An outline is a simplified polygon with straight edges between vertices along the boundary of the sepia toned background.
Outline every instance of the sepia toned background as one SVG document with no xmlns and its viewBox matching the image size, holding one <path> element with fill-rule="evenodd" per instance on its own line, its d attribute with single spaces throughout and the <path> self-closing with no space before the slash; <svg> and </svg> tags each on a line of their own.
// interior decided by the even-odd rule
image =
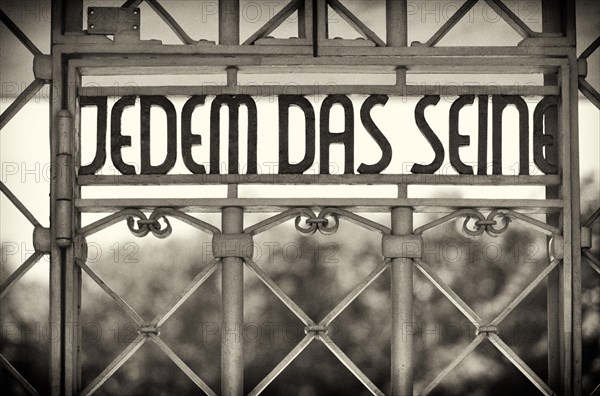
<svg viewBox="0 0 600 396">
<path fill-rule="evenodd" d="M 313 319 L 320 319 L 380 262 L 380 238 L 342 220 L 339 232 L 332 236 L 300 237 L 291 224 L 282 225 L 258 238 L 255 260 Z M 451 287 L 485 319 L 492 319 L 535 278 L 547 262 L 546 237 L 515 224 L 501 237 L 466 238 L 457 221 L 426 235 L 425 258 Z M 210 238 L 175 220 L 173 236 L 165 240 L 134 238 L 122 223 L 90 238 L 89 265 L 144 317 L 153 317 L 211 259 Z M 48 262 L 44 258 L 0 301 L 0 351 L 38 389 L 48 388 Z M 47 225 L 49 206 L 48 90 L 46 86 L 3 130 L 0 136 L 1 180 Z M 423 276 L 415 275 L 415 324 L 405 329 L 415 334 L 415 390 L 427 385 L 474 337 L 474 328 Z M 389 389 L 390 297 L 388 272 L 381 277 L 336 320 L 330 335 L 380 389 Z M 250 390 L 304 337 L 304 327 L 251 272 L 246 272 L 244 341 L 246 365 L 246 391 Z M 167 344 L 214 389 L 220 388 L 220 274 L 218 270 L 161 329 Z M 84 277 L 81 327 L 83 331 L 83 383 L 89 383 L 137 334 L 137 328 L 99 287 Z M 314 343 L 264 391 L 269 395 L 361 395 L 367 391 L 328 350 Z M 536 390 L 496 349 L 483 343 L 434 391 L 439 395 L 478 395 L 535 394 Z M 196 393 L 196 386 L 153 344 L 140 349 L 97 393 L 103 395 L 167 395 Z M 502 338 L 543 378 L 547 376 L 546 289 L 540 286 L 501 324 Z M 600 204 L 600 114 L 582 95 L 579 108 L 582 218 L 588 218 Z M 378 122 L 393 143 L 396 169 L 405 169 L 405 164 L 428 160 L 431 153 L 414 123 L 414 100 L 395 98 L 386 106 L 395 110 L 375 112 Z M 584 390 L 589 394 L 600 380 L 600 278 L 586 265 L 583 269 L 583 350 Z M 516 45 L 521 38 L 490 10 L 478 5 L 440 45 L 487 45 Z M 3 195 L 0 199 L 0 283 L 33 252 L 30 226 Z M 33 78 L 30 53 L 0 23 L 0 111 L 4 110 Z M 47 54 L 50 46 L 50 1 L 0 1 L 0 8 Z M 336 197 L 396 197 L 395 186 L 312 187 L 276 187 L 246 186 L 239 191 L 245 197 L 325 196 Z M 194 39 L 218 40 L 215 1 L 194 1 L 195 12 L 189 12 L 190 1 L 165 1 L 161 2 Z M 413 1 L 409 14 L 409 42 L 426 40 L 456 9 L 463 1 Z M 85 197 L 225 197 L 225 186 L 148 188 L 87 188 Z M 545 191 L 541 187 L 415 187 L 408 191 L 415 196 L 543 198 Z M 242 41 L 288 2 L 242 0 Z M 600 1 L 578 1 L 578 49 L 583 50 L 600 32 Z M 515 84 L 540 83 L 542 75 L 520 76 L 424 76 L 420 82 L 450 84 L 469 82 Z M 142 39 L 156 39 L 175 44 L 179 40 L 146 5 L 142 5 Z M 384 1 L 347 0 L 343 2 L 382 37 L 386 28 L 370 22 L 384 15 Z M 505 1 L 533 30 L 541 30 L 541 1 Z M 93 111 L 83 111 L 83 164 L 92 160 L 95 146 Z M 160 84 L 165 82 L 144 76 L 88 78 L 83 84 Z M 431 124 L 447 145 L 447 115 L 451 100 L 445 100 L 431 115 Z M 283 82 L 311 84 L 324 76 L 290 75 L 255 76 L 253 83 Z M 259 125 L 275 125 L 276 102 L 265 100 L 258 102 Z M 172 76 L 168 84 L 223 84 L 209 76 Z M 600 51 L 589 57 L 588 82 L 600 88 Z M 1 368 L 0 393 L 25 394 L 19 384 Z M 330 35 L 353 38 L 353 33 L 344 21 L 331 14 Z M 268 129 L 259 129 L 265 136 L 258 149 L 276 157 L 278 144 Z M 380 154 L 358 132 L 357 149 L 367 162 Z M 476 132 L 475 110 L 465 109 L 460 129 Z M 139 131 L 138 107 L 130 110 L 124 122 L 124 130 Z M 133 136 L 133 147 L 123 152 L 127 162 L 139 163 L 139 137 Z M 516 112 L 507 117 L 508 143 L 516 146 Z M 280 38 L 295 35 L 292 19 L 272 34 Z M 464 162 L 476 162 L 476 146 L 464 150 Z M 86 6 L 121 6 L 117 1 L 87 1 Z M 415 215 L 415 227 L 433 219 L 427 214 Z M 508 173 L 517 150 L 506 150 Z M 219 226 L 221 216 L 205 215 L 201 218 Z M 246 215 L 246 224 L 252 224 L 267 216 Z M 369 215 L 373 220 L 390 225 L 385 215 Z M 157 115 L 156 141 L 164 138 Z M 346 77 L 331 75 L 330 83 L 343 83 Z M 332 160 L 342 163 L 342 153 L 333 151 Z M 205 148 L 198 147 L 197 158 L 206 158 Z M 323 98 L 310 97 L 316 109 Z M 352 99 L 357 107 L 365 98 L 358 96 Z M 92 215 L 85 215 L 84 224 L 97 219 Z M 207 129 L 200 112 L 198 124 Z M 103 172 L 112 172 L 109 162 Z M 162 154 L 160 143 L 153 149 Z"/>
</svg>

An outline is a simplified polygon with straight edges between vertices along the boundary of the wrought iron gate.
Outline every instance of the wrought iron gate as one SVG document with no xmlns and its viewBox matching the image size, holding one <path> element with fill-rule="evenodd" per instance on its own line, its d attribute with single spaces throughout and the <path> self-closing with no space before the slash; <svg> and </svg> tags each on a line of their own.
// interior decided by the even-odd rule
<svg viewBox="0 0 600 396">
<path fill-rule="evenodd" d="M 50 227 L 44 227 L 2 182 L 1 190 L 33 226 L 34 253 L 1 286 L 1 297 L 46 254 L 50 256 L 50 322 L 58 325 L 50 344 L 50 386 L 52 395 L 92 394 L 146 342 L 154 342 L 205 394 L 242 395 L 244 374 L 243 344 L 225 334 L 222 339 L 221 389 L 212 389 L 160 338 L 160 326 L 221 266 L 222 270 L 222 325 L 227 329 L 243 322 L 243 273 L 249 268 L 305 325 L 305 336 L 249 394 L 258 396 L 309 344 L 321 341 L 374 395 L 384 394 L 328 336 L 327 329 L 339 314 L 386 270 L 391 272 L 391 395 L 428 394 L 481 343 L 490 342 L 543 394 L 581 395 L 581 269 L 584 261 L 600 273 L 600 260 L 591 253 L 591 226 L 600 216 L 600 210 L 584 222 L 580 221 L 580 200 L 578 120 L 578 89 L 599 108 L 600 95 L 586 80 L 586 60 L 600 45 L 600 37 L 577 58 L 575 42 L 575 2 L 564 0 L 543 0 L 544 32 L 534 32 L 500 0 L 484 0 L 524 39 L 517 47 L 441 47 L 435 46 L 478 1 L 468 0 L 424 43 L 407 43 L 407 0 L 386 0 L 387 40 L 382 40 L 338 0 L 292 0 L 244 42 L 240 43 L 239 0 L 219 0 L 219 43 L 193 40 L 157 0 L 145 0 L 183 43 L 178 46 L 140 39 L 139 0 L 128 0 L 119 7 L 84 7 L 84 2 L 52 0 L 52 52 L 44 55 L 4 13 L 0 14 L 4 23 L 33 55 L 35 79 L 1 115 L 1 128 L 47 83 L 52 88 L 50 140 L 51 152 Z M 327 72 L 367 72 L 380 69 L 396 75 L 396 84 L 372 86 L 293 86 L 296 94 L 383 94 L 403 96 L 442 95 L 534 95 L 559 97 L 556 117 L 546 117 L 546 128 L 555 130 L 560 149 L 557 175 L 534 176 L 396 175 L 338 175 L 298 178 L 293 184 L 397 184 L 398 198 L 307 198 L 289 199 L 239 198 L 238 184 L 286 184 L 291 180 L 283 175 L 255 175 L 251 180 L 234 175 L 140 176 L 77 175 L 75 171 L 81 165 L 80 128 L 81 97 L 140 95 L 277 95 L 289 93 L 289 86 L 238 85 L 238 72 L 267 72 L 288 68 L 306 68 Z M 253 237 L 292 220 L 300 234 L 331 234 L 346 220 L 382 236 L 382 262 L 320 321 L 307 315 L 252 258 Z M 547 236 L 549 243 L 547 266 L 494 320 L 488 323 L 463 301 L 423 258 L 423 233 L 454 219 L 464 219 L 464 232 L 472 236 L 501 234 L 515 220 Z M 172 230 L 168 219 L 176 219 L 212 235 L 214 256 L 179 295 L 151 319 L 142 317 L 120 296 L 86 263 L 88 237 L 123 220 L 135 236 L 167 237 Z M 441 373 L 432 373 L 432 381 L 423 389 L 413 389 L 413 340 L 400 327 L 413 319 L 413 273 L 419 270 L 476 327 L 476 337 Z M 69 323 L 78 323 L 82 276 L 90 276 L 139 327 L 137 336 L 91 383 L 81 383 L 80 336 L 67 337 Z M 548 287 L 549 381 L 540 378 L 503 340 L 497 327 L 536 287 L 546 280 Z M 227 199 L 83 199 L 82 186 L 116 186 L 146 184 L 228 184 Z M 547 186 L 547 199 L 457 199 L 408 197 L 408 185 L 466 185 Z M 86 75 L 163 74 L 200 70 L 227 75 L 225 86 L 85 86 L 81 81 Z M 450 86 L 406 84 L 407 72 L 468 73 L 544 73 L 544 86 Z M 353 27 L 365 40 L 332 39 L 327 36 L 328 5 Z M 274 39 L 269 35 L 294 12 L 298 12 L 298 38 Z M 33 395 L 38 391 L 0 354 L 0 362 Z M 390 213 L 391 228 L 357 214 L 365 212 Z M 210 212 L 222 215 L 221 229 L 189 214 Z M 437 219 L 414 229 L 414 212 L 440 213 Z M 258 224 L 244 225 L 244 213 L 276 213 Z M 107 214 L 102 219 L 83 226 L 79 215 L 90 212 Z M 546 222 L 535 219 L 534 214 L 546 214 Z M 87 18 L 87 30 L 82 30 L 84 14 Z"/>
</svg>

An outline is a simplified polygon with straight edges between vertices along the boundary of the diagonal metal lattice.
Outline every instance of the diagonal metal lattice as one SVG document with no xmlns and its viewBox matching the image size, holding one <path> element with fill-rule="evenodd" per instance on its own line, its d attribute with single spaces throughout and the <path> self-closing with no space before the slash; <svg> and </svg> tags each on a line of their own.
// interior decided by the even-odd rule
<svg viewBox="0 0 600 396">
<path fill-rule="evenodd" d="M 331 339 L 327 334 L 328 326 L 365 290 L 388 269 L 391 260 L 385 259 L 357 285 L 318 323 L 311 318 L 294 302 L 260 266 L 251 259 L 245 258 L 245 263 L 269 289 L 305 326 L 306 335 L 249 394 L 253 396 L 261 394 L 266 388 L 293 360 L 297 358 L 308 345 L 316 340 L 321 341 L 360 382 L 374 395 L 380 395 L 384 394 L 352 361 Z M 325 234 L 335 232 L 339 224 L 339 218 L 343 217 L 351 222 L 371 231 L 377 231 L 385 235 L 390 233 L 389 228 L 345 210 L 334 208 L 326 208 L 317 216 L 310 210 L 303 207 L 286 211 L 247 228 L 244 232 L 253 236 L 266 231 L 289 220 L 294 219 L 297 230 L 306 234 L 312 234 L 318 230 Z M 301 221 L 302 217 L 306 217 L 305 222 L 307 228 L 302 228 Z M 330 219 L 336 221 L 334 225 L 329 225 Z"/>
<path fill-rule="evenodd" d="M 193 381 L 196 386 L 209 396 L 216 396 L 215 392 L 159 337 L 159 329 L 177 310 L 181 305 L 191 297 L 194 293 L 217 269 L 221 259 L 214 258 L 194 277 L 187 287 L 172 299 L 151 321 L 147 321 L 143 318 L 117 293 L 108 286 L 86 263 L 84 259 L 76 259 L 76 263 L 96 284 L 102 288 L 133 321 L 139 326 L 138 335 L 96 378 L 89 383 L 80 394 L 85 396 L 93 394 L 145 343 L 149 340 L 155 343 L 164 354 L 175 363 L 184 374 Z M 135 236 L 144 236 L 151 232 L 158 237 L 164 237 L 170 234 L 171 225 L 166 219 L 166 215 L 174 217 L 202 231 L 213 234 L 221 232 L 213 226 L 187 214 L 168 208 L 158 208 L 148 219 L 143 212 L 135 209 L 124 210 L 99 220 L 81 229 L 79 234 L 83 237 L 91 235 L 127 218 L 127 225 Z M 167 225 L 166 230 L 161 228 L 158 218 L 163 217 Z M 138 218 L 138 228 L 135 228 L 135 221 L 134 217 Z"/>
<path fill-rule="evenodd" d="M 562 36 L 561 34 L 535 32 L 501 0 L 482 0 L 493 10 L 516 32 L 524 39 L 535 38 L 552 37 L 556 38 Z M 414 46 L 435 47 L 460 21 L 480 0 L 467 0 L 456 11 L 425 43 L 415 42 L 411 44 Z"/>
<path fill-rule="evenodd" d="M 599 36 L 583 51 L 578 60 L 579 70 L 579 90 L 600 110 L 600 93 L 586 80 L 587 74 L 587 60 L 600 46 L 600 36 Z"/>
<path fill-rule="evenodd" d="M 454 291 L 423 259 L 415 259 L 417 269 L 476 327 L 476 338 L 441 372 L 426 386 L 422 393 L 426 395 L 431 393 L 455 367 L 459 365 L 480 343 L 487 339 L 539 390 L 543 395 L 554 395 L 553 390 L 501 339 L 498 335 L 498 325 L 558 266 L 561 260 L 551 258 L 551 261 L 526 288 L 505 307 L 491 322 L 487 323 L 467 304 Z M 484 231 L 493 236 L 506 231 L 510 221 L 517 220 L 549 236 L 560 236 L 560 230 L 557 228 L 515 211 L 503 209 L 494 210 L 486 217 L 476 210 L 468 209 L 458 211 L 431 222 L 415 230 L 416 235 L 454 219 L 466 217 L 462 230 L 472 236 L 482 235 Z M 501 229 L 494 228 L 497 224 L 496 217 L 502 217 L 504 225 Z M 475 230 L 469 230 L 468 226 L 471 219 L 475 219 Z"/>
<path fill-rule="evenodd" d="M 32 99 L 47 82 L 45 79 L 39 78 L 37 77 L 25 88 L 0 116 L 0 130 L 4 128 L 13 117 Z M 30 52 L 35 57 L 43 56 L 43 54 L 27 36 L 4 12 L 0 10 L 0 20 Z"/>
<path fill-rule="evenodd" d="M 28 258 L 0 285 L 0 299 L 3 299 L 10 290 L 27 272 L 31 270 L 36 263 L 48 252 L 44 247 L 36 246 L 34 237 L 34 253 Z M 8 198 L 9 200 L 19 211 L 34 227 L 34 236 L 37 230 L 42 230 L 43 228 L 39 222 L 27 208 L 8 188 L 4 183 L 0 182 L 0 192 Z M 0 364 L 19 381 L 28 392 L 33 395 L 39 395 L 35 389 L 4 356 L 0 354 Z"/>
</svg>

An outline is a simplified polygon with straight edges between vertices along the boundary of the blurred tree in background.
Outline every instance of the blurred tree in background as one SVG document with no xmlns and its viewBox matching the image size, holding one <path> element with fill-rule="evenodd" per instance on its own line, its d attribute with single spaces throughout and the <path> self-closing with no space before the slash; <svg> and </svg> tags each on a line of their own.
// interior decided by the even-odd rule
<svg viewBox="0 0 600 396">
<path fill-rule="evenodd" d="M 299 306 L 318 323 L 347 293 L 381 262 L 380 235 L 363 230 L 342 219 L 338 233 L 328 236 L 299 237 L 291 221 L 257 237 L 256 261 Z M 502 236 L 469 238 L 461 232 L 462 218 L 425 233 L 425 260 L 485 321 L 491 321 L 548 265 L 546 237 L 513 222 Z M 196 232 L 173 220 L 174 234 L 166 240 L 130 238 L 99 250 L 90 249 L 90 266 L 146 320 L 151 320 L 209 262 L 210 237 Z M 390 278 L 387 270 L 335 320 L 329 333 L 332 339 L 382 391 L 389 392 L 390 350 Z M 304 325 L 245 267 L 245 323 L 242 331 L 245 347 L 245 390 L 249 393 L 304 336 Z M 472 324 L 415 268 L 415 320 L 413 328 L 415 347 L 415 392 L 421 390 L 456 357 L 475 336 Z M 44 327 L 48 320 L 48 288 L 24 277 L 1 302 L 2 340 L 0 351 L 39 391 L 48 388 L 48 339 Z M 219 269 L 161 328 L 161 337 L 213 390 L 220 390 L 220 273 Z M 83 273 L 82 334 L 83 387 L 90 382 L 137 336 L 137 327 L 100 288 Z M 367 391 L 325 346 L 315 340 L 265 391 L 264 395 L 367 395 Z M 533 385 L 486 340 L 433 391 L 437 395 L 479 395 L 538 394 Z M 152 342 L 148 342 L 99 389 L 98 395 L 173 395 L 198 394 L 198 389 Z M 547 378 L 547 315 L 545 282 L 541 283 L 502 323 L 498 334 L 542 378 Z M 583 350 L 584 386 L 588 393 L 600 380 L 600 277 L 583 264 Z M 26 394 L 18 382 L 2 368 L 1 394 Z M 431 215 L 416 215 L 415 222 L 423 223 L 436 218 Z M 584 218 L 594 211 L 584 207 Z"/>
</svg>

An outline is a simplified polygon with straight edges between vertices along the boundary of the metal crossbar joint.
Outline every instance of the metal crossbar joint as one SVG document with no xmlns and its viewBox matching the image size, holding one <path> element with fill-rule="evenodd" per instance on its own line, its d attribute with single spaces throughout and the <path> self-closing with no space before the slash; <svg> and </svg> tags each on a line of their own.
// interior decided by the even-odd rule
<svg viewBox="0 0 600 396">
<path fill-rule="evenodd" d="M 486 325 L 484 326 L 479 326 L 476 331 L 476 335 L 482 334 L 483 332 L 487 336 L 490 334 L 497 334 L 498 332 L 498 327 L 496 326 L 490 325 Z"/>
<path fill-rule="evenodd" d="M 422 258 L 422 250 L 423 240 L 421 235 L 408 234 L 410 235 L 384 235 L 382 241 L 382 248 L 383 256 L 387 258 Z"/>
<path fill-rule="evenodd" d="M 548 250 L 551 260 L 560 259 L 564 259 L 564 237 L 561 235 L 556 235 L 551 238 L 549 242 L 549 246 Z"/>
<path fill-rule="evenodd" d="M 88 246 L 85 237 L 79 235 L 75 235 L 73 243 L 74 252 L 74 256 L 77 261 L 81 261 L 85 263 L 88 257 Z"/>
<path fill-rule="evenodd" d="M 33 231 L 33 245 L 36 252 L 50 253 L 51 248 L 51 236 L 50 229 L 45 227 L 40 226 L 36 226 Z"/>
<path fill-rule="evenodd" d="M 475 226 L 479 228 L 479 227 L 484 226 L 493 226 L 497 225 L 497 222 L 494 220 L 479 220 L 475 222 Z"/>
<path fill-rule="evenodd" d="M 151 334 L 160 335 L 160 331 L 158 327 L 152 326 L 143 326 L 138 329 L 138 333 L 141 334 L 147 335 Z"/>
<path fill-rule="evenodd" d="M 47 83 L 52 80 L 52 59 L 51 55 L 38 54 L 34 56 L 33 65 L 33 71 L 35 79 L 40 79 Z"/>
<path fill-rule="evenodd" d="M 241 234 L 217 234 L 213 235 L 212 245 L 214 257 L 219 258 L 234 257 L 251 259 L 253 256 L 253 237 L 249 234 L 239 233 Z"/>
<path fill-rule="evenodd" d="M 586 78 L 588 73 L 588 66 L 587 59 L 585 59 L 581 58 L 577 60 L 578 73 L 578 77 Z"/>
<path fill-rule="evenodd" d="M 581 247 L 582 249 L 591 248 L 592 246 L 592 232 L 590 227 L 582 227 L 581 230 Z"/>
<path fill-rule="evenodd" d="M 328 326 L 320 325 L 312 325 L 310 326 L 306 326 L 305 329 L 305 334 L 312 334 L 317 336 L 321 334 L 327 334 L 328 330 Z"/>
<path fill-rule="evenodd" d="M 308 218 L 310 219 L 306 219 L 305 223 L 310 226 L 311 225 L 315 224 L 318 225 L 322 225 L 327 226 L 329 223 L 328 219 L 322 218 Z"/>
</svg>

